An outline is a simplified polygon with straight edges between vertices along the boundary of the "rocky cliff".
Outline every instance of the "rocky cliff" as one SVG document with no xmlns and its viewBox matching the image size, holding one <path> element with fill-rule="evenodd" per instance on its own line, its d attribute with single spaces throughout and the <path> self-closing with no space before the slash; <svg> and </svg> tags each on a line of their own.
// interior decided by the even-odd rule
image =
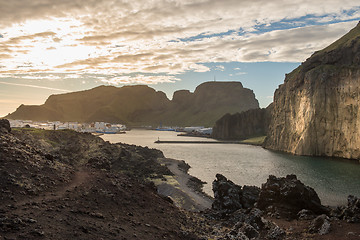
<svg viewBox="0 0 360 240">
<path fill-rule="evenodd" d="M 271 118 L 271 114 L 272 104 L 266 108 L 260 109 L 251 109 L 247 111 L 241 113 L 231 114 L 227 114 L 217 121 L 213 129 L 212 137 L 217 139 L 232 140 L 237 140 L 260 136 L 266 136 L 268 128 Z"/>
<path fill-rule="evenodd" d="M 195 89 L 194 93 L 184 90 L 175 92 L 169 108 L 163 116 L 170 125 L 180 125 L 182 124 L 186 126 L 195 125 L 203 125 L 211 127 L 215 124 L 215 121 L 225 114 L 230 113 L 242 112 L 251 109 L 255 109 L 259 108 L 259 105 L 252 90 L 244 88 L 240 82 L 207 82 L 202 84 L 201 84 Z"/>
<path fill-rule="evenodd" d="M 268 136 L 265 142 L 266 148 L 304 155 L 328 156 L 360 159 L 360 86 L 360 23 L 354 29 L 322 51 L 316 52 L 296 69 L 286 76 L 284 83 L 275 91 L 272 115 L 272 123 L 269 128 Z"/>
<path fill-rule="evenodd" d="M 42 121 L 50 120 L 87 122 L 102 121 L 114 123 L 123 123 L 129 125 L 150 125 L 157 126 L 160 122 L 164 125 L 175 125 L 179 126 L 194 125 L 198 125 L 213 126 L 216 120 L 226 113 L 231 113 L 240 112 L 259 107 L 258 103 L 252 90 L 244 88 L 240 82 L 208 82 L 199 85 L 193 93 L 189 91 L 185 90 L 178 91 L 174 93 L 173 100 L 170 101 L 163 92 L 155 90 L 147 86 L 140 85 L 136 86 L 127 86 L 119 88 L 107 86 L 103 86 L 84 91 L 50 96 L 46 102 L 40 106 L 28 106 L 22 105 L 13 113 L 8 115 L 7 118 L 14 119 L 24 119 Z"/>
</svg>

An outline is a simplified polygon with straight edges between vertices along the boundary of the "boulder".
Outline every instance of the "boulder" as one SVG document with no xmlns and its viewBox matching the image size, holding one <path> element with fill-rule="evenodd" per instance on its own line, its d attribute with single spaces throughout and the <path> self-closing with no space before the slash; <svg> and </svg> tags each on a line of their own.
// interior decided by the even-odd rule
<svg viewBox="0 0 360 240">
<path fill-rule="evenodd" d="M 360 198 L 350 195 L 348 197 L 348 204 L 344 209 L 343 207 L 342 212 L 341 214 L 342 218 L 348 222 L 353 223 L 360 223 Z"/>
<path fill-rule="evenodd" d="M 331 230 L 331 226 L 330 219 L 324 214 L 322 214 L 314 219 L 310 224 L 309 231 L 311 233 L 318 233 L 319 235 L 323 235 L 328 234 Z"/>
<path fill-rule="evenodd" d="M 240 201 L 240 196 L 242 195 L 242 191 L 241 186 L 235 184 L 224 176 L 220 174 L 216 174 L 216 177 L 218 179 L 213 181 L 212 188 L 214 193 L 214 197 L 215 199 L 212 205 L 212 209 L 217 210 L 229 212 L 233 212 L 243 207 Z"/>
<path fill-rule="evenodd" d="M 244 208 L 249 208 L 253 207 L 258 198 L 260 190 L 258 187 L 252 186 L 244 186 L 243 188 L 240 186 L 235 184 L 224 176 L 220 174 L 216 174 L 216 180 L 214 180 L 212 185 L 215 199 L 212 205 L 212 209 L 215 210 L 227 212 L 233 212 L 239 209 Z"/>
<path fill-rule="evenodd" d="M 0 119 L 0 133 L 7 133 L 11 132 L 10 122 L 6 119 Z"/>
<path fill-rule="evenodd" d="M 285 177 L 278 178 L 274 176 L 270 175 L 266 183 L 262 185 L 261 191 L 257 203 L 257 207 L 263 210 L 267 210 L 276 211 L 280 216 L 288 218 L 296 218 L 297 213 L 301 210 L 304 209 L 310 210 L 315 213 L 318 214 L 328 213 L 329 211 L 326 207 L 322 206 L 319 198 L 317 194 L 313 188 L 306 186 L 300 181 L 299 181 L 295 175 L 288 175 L 284 178 Z"/>
<path fill-rule="evenodd" d="M 297 216 L 299 220 L 311 220 L 315 218 L 316 217 L 312 211 L 306 209 L 302 209 L 302 210 L 298 212 Z"/>
<path fill-rule="evenodd" d="M 241 202 L 243 206 L 243 208 L 252 208 L 258 199 L 259 198 L 260 188 L 255 186 L 250 186 L 244 185 L 242 189 Z"/>
</svg>

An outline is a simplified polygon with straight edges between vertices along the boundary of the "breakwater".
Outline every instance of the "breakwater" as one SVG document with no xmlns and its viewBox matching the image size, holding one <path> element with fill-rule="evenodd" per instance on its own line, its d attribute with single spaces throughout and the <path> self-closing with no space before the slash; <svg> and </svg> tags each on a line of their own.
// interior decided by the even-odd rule
<svg viewBox="0 0 360 240">
<path fill-rule="evenodd" d="M 237 141 L 174 141 L 168 140 L 170 141 L 164 140 L 157 140 L 153 143 L 164 144 L 172 144 L 170 143 L 179 144 L 183 143 L 186 144 L 242 144 L 241 142 Z"/>
</svg>

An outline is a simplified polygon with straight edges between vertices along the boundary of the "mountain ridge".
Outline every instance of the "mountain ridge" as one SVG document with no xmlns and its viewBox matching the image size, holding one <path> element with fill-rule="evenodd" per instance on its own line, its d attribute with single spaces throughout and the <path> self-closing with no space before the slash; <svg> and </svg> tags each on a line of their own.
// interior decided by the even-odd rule
<svg viewBox="0 0 360 240">
<path fill-rule="evenodd" d="M 149 125 L 156 126 L 160 124 L 177 126 L 196 125 L 213 126 L 216 120 L 226 113 L 232 113 L 245 111 L 254 108 L 259 108 L 259 104 L 252 90 L 246 88 L 239 82 L 206 82 L 199 85 L 193 93 L 187 90 L 181 90 L 174 92 L 172 100 L 169 100 L 164 92 L 156 90 L 148 86 L 144 85 L 126 86 L 119 88 L 112 86 L 101 86 L 88 90 L 49 96 L 43 105 L 31 106 L 21 105 L 17 110 L 5 117 L 12 119 L 21 119 L 41 121 L 69 121 L 86 122 L 103 121 L 113 123 L 121 123 L 134 126 Z"/>
</svg>

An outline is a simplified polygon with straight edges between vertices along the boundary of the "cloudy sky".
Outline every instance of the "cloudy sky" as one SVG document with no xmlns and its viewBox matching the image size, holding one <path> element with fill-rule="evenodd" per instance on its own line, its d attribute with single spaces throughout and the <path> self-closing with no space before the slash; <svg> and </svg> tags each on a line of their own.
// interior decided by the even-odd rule
<svg viewBox="0 0 360 240">
<path fill-rule="evenodd" d="M 360 0 L 295 0 L 291 1 L 277 0 L 73 0 L 0 0 L 0 117 L 12 112 L 21 104 L 42 104 L 50 94 L 56 94 L 87 89 L 101 85 L 110 85 L 121 86 L 131 84 L 147 84 L 156 89 L 163 91 L 171 98 L 174 91 L 180 89 L 192 90 L 203 81 L 241 81 L 245 87 L 253 89 L 262 107 L 266 107 L 272 100 L 273 91 L 284 81 L 284 75 L 296 67 L 314 52 L 325 47 L 346 33 L 360 21 Z"/>
</svg>

